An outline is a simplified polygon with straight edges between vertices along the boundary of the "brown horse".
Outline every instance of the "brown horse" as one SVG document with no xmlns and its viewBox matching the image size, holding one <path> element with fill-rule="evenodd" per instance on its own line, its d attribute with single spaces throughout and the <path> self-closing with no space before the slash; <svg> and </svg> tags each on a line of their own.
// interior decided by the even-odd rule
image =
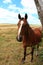
<svg viewBox="0 0 43 65">
<path fill-rule="evenodd" d="M 31 47 L 32 51 L 31 49 L 31 61 L 33 61 L 33 56 L 34 50 L 34 46 L 37 45 L 37 49 L 38 51 L 39 43 L 41 40 L 41 30 L 38 28 L 32 29 L 28 23 L 27 20 L 28 17 L 26 13 L 24 18 L 20 16 L 20 13 L 18 16 L 19 20 L 18 25 L 18 32 L 17 39 L 20 43 L 22 41 L 23 42 L 24 54 L 24 58 L 21 60 L 24 61 L 26 57 L 26 49 L 27 47 Z"/>
</svg>

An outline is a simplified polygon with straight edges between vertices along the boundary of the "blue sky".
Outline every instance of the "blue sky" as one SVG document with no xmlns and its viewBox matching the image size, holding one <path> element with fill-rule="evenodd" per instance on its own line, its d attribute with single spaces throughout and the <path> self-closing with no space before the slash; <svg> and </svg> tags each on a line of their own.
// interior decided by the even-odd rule
<svg viewBox="0 0 43 65">
<path fill-rule="evenodd" d="M 25 17 L 24 16 L 26 12 L 28 15 L 28 23 L 33 24 L 41 24 L 39 19 L 37 11 L 34 0 L 0 0 L 0 23 L 6 23 L 17 24 L 18 22 L 18 15 L 20 12 L 21 16 Z"/>
</svg>

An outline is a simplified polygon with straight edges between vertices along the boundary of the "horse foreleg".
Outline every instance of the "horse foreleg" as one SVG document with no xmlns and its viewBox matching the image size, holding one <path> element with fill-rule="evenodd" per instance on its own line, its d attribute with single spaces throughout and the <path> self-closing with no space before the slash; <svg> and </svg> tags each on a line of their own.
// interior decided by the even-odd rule
<svg viewBox="0 0 43 65">
<path fill-rule="evenodd" d="M 22 62 L 24 62 L 26 58 L 26 46 L 24 49 L 24 57 L 22 58 Z"/>
<path fill-rule="evenodd" d="M 34 47 L 32 47 L 31 56 L 31 63 L 33 61 L 33 57 L 34 51 Z"/>
<path fill-rule="evenodd" d="M 39 45 L 38 43 L 36 50 L 36 56 L 38 56 L 38 55 L 39 51 L 38 53 L 39 49 Z"/>
</svg>

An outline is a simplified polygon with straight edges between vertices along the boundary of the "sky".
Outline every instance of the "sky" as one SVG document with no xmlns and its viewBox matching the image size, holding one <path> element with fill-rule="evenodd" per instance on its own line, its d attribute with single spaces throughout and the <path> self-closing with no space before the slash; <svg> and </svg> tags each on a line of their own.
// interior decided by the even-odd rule
<svg viewBox="0 0 43 65">
<path fill-rule="evenodd" d="M 22 17 L 24 17 L 26 12 L 28 16 L 28 23 L 31 24 L 41 24 L 39 18 L 38 14 L 34 0 L 0 0 L 0 23 L 4 23 L 17 24 L 18 22 L 18 14 L 20 13 Z"/>
</svg>

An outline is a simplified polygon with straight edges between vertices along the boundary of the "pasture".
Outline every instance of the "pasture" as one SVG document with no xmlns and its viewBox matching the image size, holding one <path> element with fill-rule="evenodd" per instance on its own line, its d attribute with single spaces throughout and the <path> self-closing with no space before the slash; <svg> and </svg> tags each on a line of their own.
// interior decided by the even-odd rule
<svg viewBox="0 0 43 65">
<path fill-rule="evenodd" d="M 29 55 L 27 56 L 24 64 L 21 63 L 21 60 L 23 56 L 23 49 L 22 42 L 20 43 L 21 42 L 17 42 L 16 38 L 17 34 L 17 26 L 13 24 L 14 25 L 10 25 L 4 24 L 6 25 L 0 25 L 0 65 L 43 65 L 43 37 L 42 38 L 42 42 L 40 43 L 39 52 L 39 56 L 36 57 L 36 48 L 34 54 L 34 59 L 32 63 L 30 62 L 31 56 L 32 55 Z M 30 48 L 27 48 L 27 53 L 28 53 L 32 50 Z M 43 36 L 43 31 L 42 30 L 42 34 Z"/>
</svg>

